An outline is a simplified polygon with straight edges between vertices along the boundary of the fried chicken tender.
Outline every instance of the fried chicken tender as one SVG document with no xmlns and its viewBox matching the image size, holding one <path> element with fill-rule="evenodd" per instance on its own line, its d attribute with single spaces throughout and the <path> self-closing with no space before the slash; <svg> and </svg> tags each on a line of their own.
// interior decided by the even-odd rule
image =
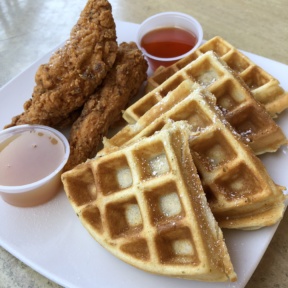
<svg viewBox="0 0 288 288">
<path fill-rule="evenodd" d="M 93 94 L 85 104 L 80 116 L 73 125 L 70 134 L 70 157 L 64 169 L 69 170 L 73 168 L 77 165 L 96 155 L 97 149 L 103 138 L 112 124 L 119 119 L 121 115 L 121 111 L 125 109 L 130 99 L 137 94 L 141 86 L 147 77 L 148 64 L 144 58 L 142 53 L 134 42 L 128 43 L 125 42 L 120 44 L 114 66 L 108 74 L 100 88 Z"/>
<path fill-rule="evenodd" d="M 24 112 L 20 115 L 14 117 L 11 124 L 7 125 L 5 128 L 21 124 L 41 124 L 56 127 L 64 120 L 64 123 L 74 111 L 81 107 L 100 84 L 115 62 L 117 51 L 117 47 L 115 23 L 112 14 L 112 8 L 109 2 L 105 0 L 89 0 L 82 12 L 78 21 L 71 31 L 69 40 L 65 44 L 63 48 L 61 48 L 52 55 L 48 63 L 40 66 L 35 76 L 35 80 L 36 84 L 33 91 L 32 98 L 24 104 Z"/>
</svg>

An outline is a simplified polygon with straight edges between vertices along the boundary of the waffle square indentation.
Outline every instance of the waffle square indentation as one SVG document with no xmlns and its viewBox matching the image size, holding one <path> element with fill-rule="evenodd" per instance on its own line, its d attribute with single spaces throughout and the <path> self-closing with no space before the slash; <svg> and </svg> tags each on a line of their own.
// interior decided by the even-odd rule
<svg viewBox="0 0 288 288">
<path fill-rule="evenodd" d="M 153 225 L 156 225 L 163 222 L 168 222 L 172 223 L 179 220 L 184 217 L 184 212 L 176 184 L 173 182 L 169 182 L 164 185 L 153 188 L 149 188 L 149 190 L 144 193 L 147 202 L 148 212 L 150 216 L 150 220 Z"/>
<path fill-rule="evenodd" d="M 234 129 L 240 134 L 243 139 L 249 143 L 249 142 L 253 141 L 253 136 L 254 136 L 256 132 L 261 133 L 261 131 L 271 124 L 269 124 L 270 117 L 266 115 L 254 107 L 252 106 L 248 106 L 245 110 L 238 114 L 237 116 L 230 120 L 230 124 L 233 125 Z"/>
<path fill-rule="evenodd" d="M 191 67 L 187 68 L 186 72 L 190 77 L 192 76 L 200 85 L 205 87 L 209 86 L 215 82 L 220 78 L 223 76 L 223 72 L 212 65 L 210 58 L 208 59 L 203 59 L 203 61 L 197 61 L 197 65 L 196 62 Z"/>
<path fill-rule="evenodd" d="M 170 118 L 171 119 L 175 121 L 179 121 L 184 120 L 188 122 L 191 126 L 191 131 L 198 131 L 199 129 L 203 129 L 207 127 L 208 126 L 212 125 L 212 121 L 207 115 L 207 114 L 199 104 L 197 101 L 192 101 L 187 105 L 183 105 L 180 109 L 179 108 L 175 114 L 176 115 L 171 115 Z"/>
<path fill-rule="evenodd" d="M 162 96 L 163 97 L 167 96 L 168 93 L 176 89 L 185 79 L 182 75 L 178 75 L 175 77 L 174 75 L 173 80 L 174 81 L 167 81 L 166 85 L 163 86 L 161 90 L 159 90 L 159 92 Z"/>
<path fill-rule="evenodd" d="M 153 76 L 153 80 L 160 85 L 160 84 L 164 82 L 173 75 L 174 75 L 176 71 L 175 70 L 171 65 L 170 67 L 168 67 L 165 71 L 165 73 L 157 73 Z"/>
<path fill-rule="evenodd" d="M 69 174 L 65 177 L 69 177 L 67 182 L 66 180 L 66 182 L 68 186 L 67 188 L 69 192 L 69 198 L 78 206 L 84 205 L 85 204 L 90 203 L 95 200 L 96 200 L 97 197 L 95 182 L 92 170 L 91 170 L 90 166 L 87 165 L 84 169 L 75 170 L 75 176 L 70 177 Z"/>
<path fill-rule="evenodd" d="M 137 259 L 139 259 L 143 261 L 148 261 L 150 258 L 150 254 L 148 246 L 146 240 L 141 238 L 141 239 L 122 245 L 120 249 L 125 253 Z"/>
<path fill-rule="evenodd" d="M 110 233 L 112 238 L 126 237 L 126 235 L 130 235 L 139 233 L 143 228 L 143 221 L 140 209 L 137 201 L 135 197 L 130 199 L 122 202 L 114 202 L 107 204 L 106 209 L 106 216 Z"/>
<path fill-rule="evenodd" d="M 169 172 L 171 170 L 169 162 L 166 156 L 166 152 L 163 143 L 160 141 L 156 141 L 147 146 L 143 147 L 141 146 L 139 150 L 135 149 L 134 154 L 137 160 L 135 162 L 139 164 L 140 174 L 141 180 L 147 180 L 153 177 L 158 177 Z"/>
<path fill-rule="evenodd" d="M 106 195 L 117 192 L 129 187 L 133 184 L 133 180 L 130 168 L 127 159 L 123 154 L 121 157 L 117 156 L 113 159 L 110 158 L 98 163 L 96 170 L 97 175 L 98 175 L 96 184 L 97 186 L 97 191 L 101 192 Z"/>
<path fill-rule="evenodd" d="M 233 160 L 238 155 L 234 150 L 229 142 L 226 138 L 221 131 L 216 130 L 217 131 L 207 134 L 197 141 L 191 141 L 190 145 L 194 157 L 198 158 L 204 168 L 208 171 L 212 171 L 219 166 L 223 165 L 223 164 Z"/>
<path fill-rule="evenodd" d="M 83 210 L 82 214 L 82 218 L 84 218 L 87 224 L 91 226 L 94 231 L 95 229 L 98 233 L 102 233 L 103 229 L 102 220 L 100 212 L 98 208 L 98 207 L 93 206 L 89 206 Z"/>
<path fill-rule="evenodd" d="M 209 51 L 214 51 L 217 55 L 221 57 L 227 53 L 231 50 L 231 47 L 224 42 L 217 39 L 214 40 L 209 43 L 205 44 L 201 47 L 199 49 L 203 54 Z"/>
<path fill-rule="evenodd" d="M 259 67 L 253 67 L 253 69 L 249 70 L 249 72 L 244 74 L 241 76 L 244 81 L 247 85 L 252 91 L 264 85 L 270 81 L 270 80 L 267 76 L 263 74 L 262 69 L 261 71 Z"/>
<path fill-rule="evenodd" d="M 217 99 L 217 106 L 221 109 L 224 114 L 227 112 L 231 111 L 236 108 L 240 106 L 239 105 L 247 100 L 247 97 L 244 89 L 239 89 L 239 85 L 238 84 L 238 88 L 233 80 L 228 80 L 218 87 L 214 87 L 216 88 L 211 90 L 211 91 L 215 96 Z"/>
<path fill-rule="evenodd" d="M 238 199 L 246 199 L 254 196 L 263 191 L 263 187 L 259 181 L 254 175 L 254 174 L 245 163 L 242 163 L 236 167 L 225 174 L 219 178 L 215 180 L 215 184 L 219 193 L 223 195 L 228 201 L 234 201 Z"/>
<path fill-rule="evenodd" d="M 133 111 L 135 115 L 139 118 L 143 116 L 147 111 L 158 103 L 162 98 L 162 97 L 159 92 L 156 91 L 153 95 L 151 95 L 144 100 L 146 101 L 141 101 L 141 105 L 136 105 L 132 106 L 134 107 Z"/>
<path fill-rule="evenodd" d="M 192 236 L 189 227 L 179 227 L 170 231 L 166 231 L 158 234 L 156 238 L 156 242 L 157 248 L 159 252 L 159 257 L 162 264 L 171 265 L 171 264 L 182 265 L 191 264 L 195 266 L 199 264 L 199 260 Z"/>
<path fill-rule="evenodd" d="M 240 53 L 234 52 L 232 53 L 224 59 L 227 64 L 230 68 L 238 73 L 240 73 L 248 68 L 250 64 L 245 58 L 244 56 L 239 54 Z"/>
</svg>

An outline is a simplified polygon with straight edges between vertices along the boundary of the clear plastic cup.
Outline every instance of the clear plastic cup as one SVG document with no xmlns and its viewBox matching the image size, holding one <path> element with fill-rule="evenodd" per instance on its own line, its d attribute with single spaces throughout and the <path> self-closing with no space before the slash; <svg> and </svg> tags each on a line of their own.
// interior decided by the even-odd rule
<svg viewBox="0 0 288 288">
<path fill-rule="evenodd" d="M 29 136 L 29 133 L 39 133 L 40 137 L 44 136 L 52 140 L 54 145 L 60 145 L 61 156 L 55 164 L 55 167 L 51 165 L 49 174 L 44 175 L 42 178 L 30 183 L 29 180 L 26 184 L 14 185 L 12 183 L 4 183 L 3 176 L 0 185 L 0 194 L 4 201 L 14 206 L 25 207 L 29 207 L 39 205 L 46 202 L 54 197 L 59 191 L 62 185 L 61 178 L 62 170 L 68 159 L 70 152 L 69 144 L 65 136 L 55 129 L 41 125 L 20 125 L 0 131 L 0 154 L 16 139 L 24 134 Z M 45 161 L 51 159 L 51 149 L 46 149 L 46 145 L 45 148 L 38 150 L 43 154 Z M 20 158 L 16 157 L 14 159 L 21 159 L 22 151 L 21 149 L 17 149 L 14 154 L 19 153 Z M 14 161 L 12 165 L 22 165 L 24 161 L 20 162 Z M 37 173 L 37 170 L 33 172 L 33 167 L 26 167 L 32 169 L 30 174 Z M 6 163 L 1 157 L 3 165 L 11 165 Z M 31 141 L 31 145 L 34 145 L 35 141 Z M 13 151 L 10 147 L 8 151 Z"/>
<path fill-rule="evenodd" d="M 189 15 L 183 13 L 177 12 L 164 12 L 152 16 L 148 18 L 140 25 L 137 36 L 137 44 L 140 49 L 142 49 L 144 55 L 145 55 L 151 69 L 154 71 L 160 66 L 169 66 L 181 59 L 190 54 L 199 47 L 203 39 L 203 32 L 202 27 L 198 21 L 193 17 Z M 184 30 L 192 34 L 196 37 L 196 43 L 193 48 L 184 54 L 169 58 L 156 56 L 148 53 L 141 45 L 142 39 L 147 33 L 160 28 L 164 28 L 166 27 L 176 27 Z"/>
</svg>

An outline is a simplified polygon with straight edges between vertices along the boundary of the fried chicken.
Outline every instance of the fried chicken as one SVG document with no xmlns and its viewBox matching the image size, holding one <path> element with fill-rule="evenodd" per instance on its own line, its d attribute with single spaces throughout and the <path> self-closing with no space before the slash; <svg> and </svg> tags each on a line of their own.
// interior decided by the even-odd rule
<svg viewBox="0 0 288 288">
<path fill-rule="evenodd" d="M 89 0 L 81 13 L 79 20 L 73 28 L 70 34 L 70 39 L 66 41 L 65 45 L 53 54 L 47 64 L 42 65 L 39 67 L 35 77 L 36 84 L 33 91 L 32 98 L 24 104 L 24 112 L 20 115 L 14 117 L 11 124 L 7 125 L 5 128 L 21 124 L 41 124 L 55 127 L 62 126 L 73 112 L 81 107 L 100 84 L 113 65 L 116 58 L 117 50 L 116 34 L 115 23 L 112 14 L 112 9 L 110 3 L 105 0 Z"/>
<path fill-rule="evenodd" d="M 116 60 L 113 68 L 108 74 L 100 88 L 93 94 L 85 104 L 81 114 L 72 127 L 70 137 L 70 157 L 64 169 L 69 170 L 84 161 L 95 156 L 98 148 L 103 138 L 112 124 L 119 119 L 121 115 L 121 111 L 125 109 L 130 99 L 137 94 L 142 84 L 147 79 L 147 73 L 148 65 L 142 53 L 134 42 L 129 43 L 123 43 L 119 46 Z"/>
</svg>

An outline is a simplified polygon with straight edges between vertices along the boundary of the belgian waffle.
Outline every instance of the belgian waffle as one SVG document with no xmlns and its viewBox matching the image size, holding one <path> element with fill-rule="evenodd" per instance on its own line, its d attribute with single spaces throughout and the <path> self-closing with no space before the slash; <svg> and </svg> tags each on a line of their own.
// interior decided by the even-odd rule
<svg viewBox="0 0 288 288">
<path fill-rule="evenodd" d="M 97 157 L 63 174 L 62 179 L 67 196 L 83 224 L 91 234 L 100 244 L 117 257 L 134 266 L 149 272 L 169 276 L 205 281 L 236 281 L 236 276 L 223 237 L 222 232 L 214 218 L 208 205 L 201 183 L 191 156 L 188 139 L 189 135 L 187 124 L 179 122 L 170 125 L 158 133 L 130 146 L 122 148 L 102 157 Z"/>
<path fill-rule="evenodd" d="M 167 68 L 161 67 L 148 79 L 146 88 L 147 92 L 152 90 L 158 86 L 175 73 L 207 51 L 213 51 L 224 61 L 225 61 L 232 70 L 239 75 L 249 88 L 257 101 L 259 101 L 273 117 L 280 113 L 288 107 L 288 92 L 285 92 L 280 85 L 279 81 L 272 76 L 263 69 L 257 65 L 241 52 L 221 37 L 217 36 L 208 41 L 198 48 L 195 52 Z"/>
<path fill-rule="evenodd" d="M 105 140 L 105 149 L 100 153 L 104 154 L 112 148 L 108 147 L 128 145 L 146 136 L 152 135 L 170 121 L 186 120 L 191 125 L 191 129 L 189 141 L 192 155 L 197 168 L 212 211 L 220 226 L 226 228 L 256 229 L 265 226 L 271 225 L 279 221 L 283 215 L 284 207 L 284 200 L 283 187 L 276 185 L 270 177 L 261 161 L 256 157 L 251 148 L 243 143 L 238 133 L 236 133 L 225 119 L 220 109 L 215 106 L 216 98 L 210 92 L 189 80 L 185 80 L 173 90 L 164 98 L 147 112 L 134 124 L 127 125 L 109 140 Z M 179 94 L 183 99 L 176 104 L 175 100 Z"/>
<path fill-rule="evenodd" d="M 209 51 L 200 56 L 196 59 L 188 64 L 182 69 L 176 72 L 159 86 L 144 96 L 138 101 L 129 107 L 123 114 L 124 119 L 129 123 L 134 123 L 151 108 L 178 86 L 183 80 L 187 79 L 200 84 L 205 87 L 216 96 L 217 100 L 216 104 L 222 111 L 226 119 L 241 136 L 243 141 L 249 145 L 257 155 L 267 152 L 274 152 L 282 145 L 287 144 L 287 140 L 281 129 L 275 122 L 261 104 L 256 101 L 251 92 L 243 82 L 214 52 Z M 175 97 L 176 102 L 187 94 Z M 164 112 L 163 107 L 161 111 L 156 111 L 156 115 Z"/>
</svg>

